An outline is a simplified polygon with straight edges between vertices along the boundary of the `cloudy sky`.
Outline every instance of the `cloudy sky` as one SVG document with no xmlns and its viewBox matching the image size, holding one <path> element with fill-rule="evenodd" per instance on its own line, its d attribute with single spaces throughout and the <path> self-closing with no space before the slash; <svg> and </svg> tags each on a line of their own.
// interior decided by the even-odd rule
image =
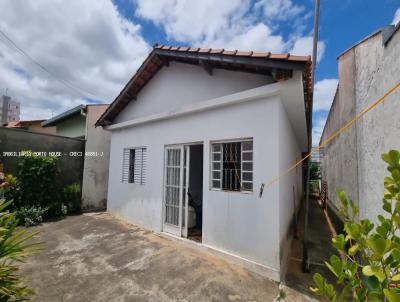
<svg viewBox="0 0 400 302">
<path fill-rule="evenodd" d="M 312 42 L 313 0 L 204 0 L 200 1 L 180 0 L 68 0 L 0 0 L 0 39 L 0 94 L 6 93 L 22 103 L 22 119 L 39 119 L 51 117 L 81 103 L 112 102 L 120 90 L 136 70 L 156 42 L 167 44 L 234 49 L 268 51 L 279 53 L 288 52 L 301 55 L 311 54 Z M 344 50 L 379 27 L 400 20 L 400 0 L 342 0 L 339 5 L 337 0 L 322 0 L 319 54 L 315 92 L 314 142 L 318 142 L 337 84 L 337 56 Z"/>
</svg>

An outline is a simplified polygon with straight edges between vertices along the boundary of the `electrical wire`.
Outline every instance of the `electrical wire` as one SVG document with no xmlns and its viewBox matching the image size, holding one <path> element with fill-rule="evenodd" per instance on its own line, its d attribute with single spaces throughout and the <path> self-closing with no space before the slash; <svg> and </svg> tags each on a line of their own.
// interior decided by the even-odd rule
<svg viewBox="0 0 400 302">
<path fill-rule="evenodd" d="M 20 54 L 28 59 L 36 65 L 41 69 L 51 76 L 56 80 L 72 90 L 80 96 L 86 97 L 88 95 L 95 99 L 103 100 L 107 100 L 104 98 L 100 98 L 94 94 L 87 91 L 75 85 L 70 82 L 59 77 L 58 76 L 32 57 L 27 53 L 20 47 L 6 34 L 0 29 L 0 34 L 11 44 L 9 44 L 4 41 L 0 39 L 5 45 L 19 52 Z"/>
</svg>

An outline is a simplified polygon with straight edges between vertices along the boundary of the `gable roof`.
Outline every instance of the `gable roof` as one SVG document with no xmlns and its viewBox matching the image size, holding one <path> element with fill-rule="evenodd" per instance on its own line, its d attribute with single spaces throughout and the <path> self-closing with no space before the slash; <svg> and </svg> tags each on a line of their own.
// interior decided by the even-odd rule
<svg viewBox="0 0 400 302">
<path fill-rule="evenodd" d="M 162 67 L 169 66 L 170 61 L 202 66 L 211 76 L 214 68 L 269 75 L 273 77 L 276 81 L 284 80 L 290 78 L 293 70 L 301 70 L 304 74 L 303 78 L 304 82 L 305 104 L 307 113 L 310 107 L 312 91 L 311 90 L 311 56 L 297 56 L 289 54 L 273 54 L 269 52 L 261 52 L 230 50 L 208 48 L 178 47 L 155 44 L 153 49 L 134 75 L 129 81 L 109 107 L 100 117 L 96 123 L 96 126 L 105 126 L 110 125 L 120 112 L 127 106 L 129 102 L 136 99 L 138 94 L 143 88 Z"/>
<path fill-rule="evenodd" d="M 84 105 L 79 105 L 75 107 L 64 112 L 41 123 L 42 127 L 47 127 L 54 126 L 67 119 L 73 116 L 81 114 L 82 110 L 86 110 L 86 106 Z"/>
</svg>

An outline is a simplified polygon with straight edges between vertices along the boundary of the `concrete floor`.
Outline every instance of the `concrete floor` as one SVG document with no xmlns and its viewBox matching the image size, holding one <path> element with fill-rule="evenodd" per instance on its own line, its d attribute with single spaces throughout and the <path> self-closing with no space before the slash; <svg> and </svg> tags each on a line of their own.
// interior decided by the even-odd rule
<svg viewBox="0 0 400 302">
<path fill-rule="evenodd" d="M 285 278 L 286 285 L 298 291 L 306 294 L 310 293 L 309 287 L 311 286 L 315 287 L 312 277 L 315 273 L 319 273 L 326 277 L 331 283 L 335 284 L 336 282 L 332 274 L 325 265 L 324 262 L 329 260 L 330 256 L 337 253 L 336 252 L 332 245 L 332 234 L 328 226 L 322 209 L 316 199 L 310 198 L 308 233 L 308 254 L 310 266 L 310 272 L 306 273 L 302 272 L 303 242 L 302 242 L 304 231 L 304 211 L 301 211 L 299 219 L 298 232 L 298 239 L 292 240 L 291 253 L 289 257 L 288 269 Z"/>
<path fill-rule="evenodd" d="M 245 269 L 192 247 L 188 243 L 165 238 L 153 233 L 131 225 L 126 224 L 106 213 L 98 213 L 69 217 L 61 221 L 47 223 L 31 229 L 40 230 L 39 239 L 45 243 L 45 248 L 42 253 L 28 259 L 21 269 L 21 273 L 25 278 L 28 285 L 36 290 L 35 301 L 195 301 L 273 301 L 279 292 L 278 284 Z M 282 301 L 313 301 L 288 287 L 283 289 L 287 298 Z"/>
</svg>

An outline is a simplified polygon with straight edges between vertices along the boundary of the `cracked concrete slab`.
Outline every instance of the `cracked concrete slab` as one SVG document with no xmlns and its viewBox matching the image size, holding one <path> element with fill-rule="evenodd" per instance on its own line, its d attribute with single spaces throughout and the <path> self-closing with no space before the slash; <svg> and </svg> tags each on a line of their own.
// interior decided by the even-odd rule
<svg viewBox="0 0 400 302">
<path fill-rule="evenodd" d="M 187 243 L 165 238 L 151 232 L 123 222 L 106 213 L 96 213 L 77 216 L 71 216 L 61 221 L 46 223 L 33 229 L 41 231 L 38 239 L 46 243 L 42 253 L 28 259 L 20 270 L 28 285 L 36 290 L 35 301 L 197 301 L 273 301 L 279 292 L 278 284 L 246 269 L 215 256 L 191 247 Z M 310 299 L 292 290 L 288 289 L 292 301 L 310 301 Z"/>
</svg>

